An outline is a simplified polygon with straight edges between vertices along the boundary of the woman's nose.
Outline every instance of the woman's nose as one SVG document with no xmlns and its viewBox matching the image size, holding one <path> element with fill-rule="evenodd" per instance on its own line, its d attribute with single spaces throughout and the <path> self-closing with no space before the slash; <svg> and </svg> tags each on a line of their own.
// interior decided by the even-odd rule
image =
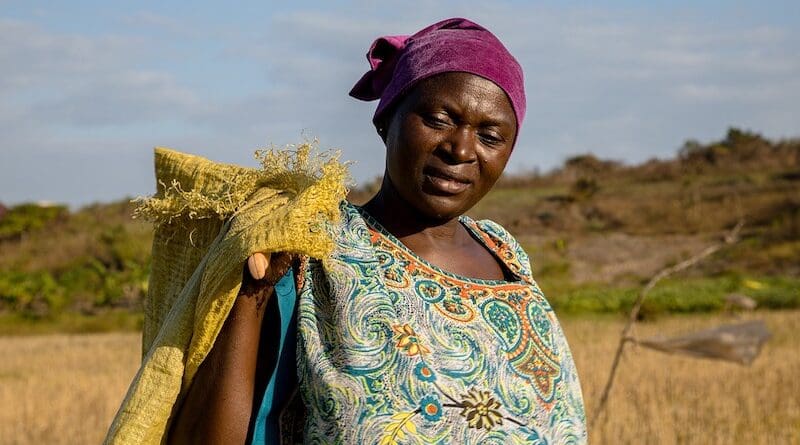
<svg viewBox="0 0 800 445">
<path fill-rule="evenodd" d="M 453 163 L 467 163 L 475 161 L 477 157 L 475 146 L 477 139 L 473 131 L 465 127 L 459 127 L 451 132 L 444 144 L 445 151 L 449 160 Z"/>
</svg>

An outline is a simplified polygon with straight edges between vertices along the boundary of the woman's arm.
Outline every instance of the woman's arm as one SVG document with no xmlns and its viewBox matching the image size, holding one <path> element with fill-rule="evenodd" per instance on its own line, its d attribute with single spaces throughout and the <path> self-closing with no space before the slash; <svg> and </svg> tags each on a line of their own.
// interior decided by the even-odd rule
<svg viewBox="0 0 800 445">
<path fill-rule="evenodd" d="M 271 266 L 264 275 L 265 264 L 260 275 L 266 279 L 254 280 L 249 272 L 244 272 L 242 286 L 233 307 L 220 332 L 209 354 L 200 366 L 183 403 L 177 412 L 167 442 L 172 444 L 195 443 L 220 444 L 244 444 L 247 438 L 253 404 L 261 327 L 268 300 L 273 293 L 274 285 L 286 271 L 290 263 L 288 257 L 276 257 Z"/>
</svg>

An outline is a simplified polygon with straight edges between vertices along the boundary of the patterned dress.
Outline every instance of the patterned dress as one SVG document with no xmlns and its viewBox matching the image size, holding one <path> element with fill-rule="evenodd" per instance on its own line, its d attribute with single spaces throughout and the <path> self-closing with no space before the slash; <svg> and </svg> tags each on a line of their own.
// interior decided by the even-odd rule
<svg viewBox="0 0 800 445">
<path fill-rule="evenodd" d="M 345 203 L 334 254 L 324 262 L 310 261 L 301 280 L 297 317 L 300 390 L 306 410 L 305 443 L 400 444 L 559 444 L 586 443 L 585 417 L 579 381 L 567 342 L 551 308 L 531 275 L 528 257 L 515 240 L 498 224 L 461 217 L 460 222 L 505 265 L 515 278 L 511 281 L 473 279 L 449 273 L 417 256 L 360 208 Z"/>
</svg>

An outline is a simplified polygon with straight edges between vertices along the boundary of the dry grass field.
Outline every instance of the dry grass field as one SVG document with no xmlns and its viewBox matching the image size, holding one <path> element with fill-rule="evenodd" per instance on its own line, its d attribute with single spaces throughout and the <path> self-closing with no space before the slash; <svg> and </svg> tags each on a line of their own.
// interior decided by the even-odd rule
<svg viewBox="0 0 800 445">
<path fill-rule="evenodd" d="M 750 367 L 723 362 L 670 355 L 639 347 L 629 347 L 623 359 L 607 408 L 606 421 L 601 420 L 590 433 L 590 442 L 597 444 L 800 444 L 800 338 L 796 335 L 800 328 L 800 311 L 757 312 L 742 318 L 764 319 L 773 335 Z M 582 381 L 587 410 L 593 410 L 607 377 L 611 359 L 623 323 L 617 319 L 600 322 L 591 318 L 563 320 Z M 723 315 L 688 315 L 665 317 L 656 321 L 637 325 L 634 334 L 642 338 L 659 334 L 669 336 L 736 321 Z"/>
<path fill-rule="evenodd" d="M 774 335 L 759 358 L 749 367 L 713 361 L 671 356 L 640 348 L 629 348 L 608 407 L 608 418 L 589 433 L 592 444 L 800 444 L 800 370 L 800 311 L 757 312 L 746 317 L 765 319 Z M 0 440 L 1 444 L 82 444 L 99 443 L 136 369 L 139 357 L 139 335 L 131 333 L 18 337 L 0 337 Z M 585 316 L 562 319 L 582 378 L 587 408 L 591 410 L 606 378 L 611 357 L 622 323 L 618 317 Z M 675 334 L 733 320 L 721 315 L 692 315 L 668 317 L 638 325 L 636 335 Z"/>
<path fill-rule="evenodd" d="M 54 335 L 22 337 L 0 337 L 0 440 L 1 444 L 99 444 L 132 378 L 136 371 L 139 361 L 140 335 L 131 333 L 112 333 L 91 335 Z"/>
</svg>

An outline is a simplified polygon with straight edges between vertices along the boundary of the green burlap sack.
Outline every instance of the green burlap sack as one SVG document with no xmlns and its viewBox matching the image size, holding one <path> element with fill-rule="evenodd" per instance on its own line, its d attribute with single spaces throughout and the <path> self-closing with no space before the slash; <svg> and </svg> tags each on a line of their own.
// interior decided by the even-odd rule
<svg viewBox="0 0 800 445">
<path fill-rule="evenodd" d="M 203 158 L 163 148 L 155 149 L 155 166 L 158 192 L 152 198 L 141 200 L 137 215 L 152 219 L 156 225 L 152 254 L 152 268 L 146 301 L 143 334 L 143 360 L 104 441 L 109 444 L 158 444 L 163 442 L 174 407 L 181 401 L 199 366 L 208 354 L 234 302 L 241 285 L 242 272 L 246 259 L 255 252 L 288 252 L 323 259 L 333 248 L 328 230 L 339 216 L 339 205 L 346 193 L 347 170 L 336 157 L 314 156 L 310 144 L 304 144 L 293 150 L 270 150 L 256 153 L 263 168 L 253 169 L 213 162 Z"/>
</svg>

